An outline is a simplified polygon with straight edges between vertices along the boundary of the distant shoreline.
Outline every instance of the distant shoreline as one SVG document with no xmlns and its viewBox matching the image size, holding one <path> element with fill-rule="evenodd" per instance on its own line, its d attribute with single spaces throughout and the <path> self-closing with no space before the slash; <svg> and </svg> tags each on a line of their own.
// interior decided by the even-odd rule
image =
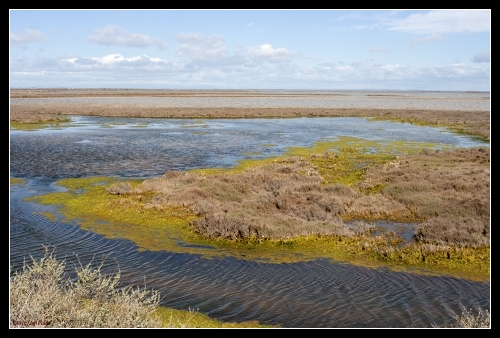
<svg viewBox="0 0 500 338">
<path fill-rule="evenodd" d="M 399 96 L 397 90 L 387 95 L 377 94 L 385 91 L 316 91 L 253 91 L 236 90 L 214 91 L 189 90 L 87 89 L 11 89 L 10 123 L 29 123 L 62 122 L 69 116 L 95 116 L 151 118 L 286 118 L 309 117 L 363 117 L 426 125 L 447 127 L 457 132 L 477 136 L 485 140 L 490 141 L 490 110 L 466 109 L 454 109 L 450 102 L 450 109 L 430 108 L 415 109 L 411 107 L 405 108 L 379 108 L 376 101 L 373 107 L 356 107 L 356 95 L 360 96 L 364 101 L 386 96 L 388 100 L 399 100 L 409 92 L 403 92 Z M 343 95 L 348 98 L 349 107 L 269 107 L 233 107 L 229 106 L 219 107 L 209 107 L 210 103 L 202 107 L 185 107 L 165 106 L 144 100 L 124 102 L 88 102 L 83 98 L 121 98 L 146 97 L 159 98 L 163 97 L 182 98 L 215 98 L 220 97 L 233 99 L 239 97 L 262 97 L 263 101 L 267 97 L 299 98 L 334 97 L 341 99 Z M 426 94 L 422 97 L 415 92 L 415 97 L 410 99 L 434 100 L 430 92 L 419 92 Z M 463 100 L 459 92 L 450 92 L 449 100 Z M 485 92 L 486 97 L 476 96 L 470 98 L 477 101 L 490 100 L 489 92 Z M 65 101 L 64 98 L 78 98 L 78 102 Z M 39 100 L 39 99 L 63 98 L 61 100 Z"/>
<path fill-rule="evenodd" d="M 490 92 L 486 91 L 451 91 L 397 90 L 319 90 L 267 89 L 228 89 L 224 90 L 212 89 L 201 90 L 189 89 L 154 89 L 100 88 L 80 88 L 76 89 L 70 88 L 10 88 L 10 98 L 30 98 L 69 97 L 104 97 L 115 96 L 119 97 L 128 96 L 150 96 L 154 97 L 171 96 L 212 96 L 223 97 L 228 96 L 232 97 L 237 96 L 279 96 L 283 97 L 292 96 L 315 96 L 319 95 L 326 96 L 349 96 L 355 94 L 362 94 L 368 96 L 405 96 L 408 94 L 441 94 L 445 93 L 454 94 L 477 94 L 484 95 L 483 99 L 490 99 Z"/>
</svg>

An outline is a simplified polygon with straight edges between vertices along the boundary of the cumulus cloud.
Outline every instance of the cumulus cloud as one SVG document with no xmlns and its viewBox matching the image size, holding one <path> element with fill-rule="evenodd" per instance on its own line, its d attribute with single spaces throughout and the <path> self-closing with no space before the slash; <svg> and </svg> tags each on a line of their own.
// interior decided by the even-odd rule
<svg viewBox="0 0 500 338">
<path fill-rule="evenodd" d="M 434 33 L 430 35 L 422 38 L 415 38 L 410 41 L 410 46 L 413 47 L 429 42 L 433 41 L 437 41 L 442 40 L 444 39 L 442 35 L 439 33 Z"/>
<path fill-rule="evenodd" d="M 247 57 L 252 60 L 260 61 L 277 62 L 281 62 L 285 61 L 296 54 L 290 51 L 286 48 L 274 48 L 269 44 L 263 44 L 258 46 L 253 46 L 247 47 L 246 56 Z"/>
<path fill-rule="evenodd" d="M 25 29 L 20 32 L 16 34 L 12 33 L 10 35 L 10 41 L 12 45 L 16 46 L 20 46 L 29 43 L 33 43 L 37 42 L 40 43 L 44 43 L 48 42 L 48 40 L 45 36 L 40 30 L 32 29 Z"/>
<path fill-rule="evenodd" d="M 426 34 L 431 33 L 449 33 L 472 32 L 487 32 L 491 30 L 491 10 L 437 10 L 423 13 L 417 13 L 409 15 L 408 17 L 400 20 L 396 20 L 389 23 L 389 30 L 394 30 Z"/>
<path fill-rule="evenodd" d="M 370 52 L 380 52 L 387 53 L 392 52 L 392 49 L 391 48 L 381 47 L 375 47 L 370 49 Z"/>
<path fill-rule="evenodd" d="M 137 33 L 128 32 L 117 25 L 108 25 L 104 27 L 96 29 L 87 37 L 87 41 L 108 46 L 115 45 L 137 48 L 146 48 L 150 46 L 157 46 L 160 50 L 164 50 L 167 46 L 167 44 L 161 40 L 150 36 Z"/>
<path fill-rule="evenodd" d="M 222 35 L 214 35 L 207 37 L 200 33 L 181 33 L 176 37 L 176 41 L 180 43 L 180 46 L 175 54 L 182 59 L 197 60 L 214 59 L 224 57 L 227 53 L 227 49 L 225 45 L 225 37 Z"/>
<path fill-rule="evenodd" d="M 482 52 L 478 52 L 471 60 L 471 62 L 480 63 L 489 63 L 490 61 L 490 52 L 488 51 L 480 51 Z"/>
</svg>

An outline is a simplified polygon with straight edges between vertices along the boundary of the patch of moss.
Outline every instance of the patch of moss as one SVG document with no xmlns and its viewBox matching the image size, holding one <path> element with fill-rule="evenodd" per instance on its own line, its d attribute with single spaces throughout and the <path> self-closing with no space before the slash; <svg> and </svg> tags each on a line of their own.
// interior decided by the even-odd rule
<svg viewBox="0 0 500 338">
<path fill-rule="evenodd" d="M 280 326 L 263 325 L 256 321 L 234 322 L 225 322 L 214 319 L 206 315 L 193 310 L 180 310 L 163 307 L 159 307 L 155 313 L 160 316 L 164 327 L 202 328 L 277 328 Z"/>
<path fill-rule="evenodd" d="M 438 148 L 444 150 L 452 147 L 447 145 L 438 145 L 433 143 L 398 141 L 378 141 L 349 137 L 340 137 L 332 140 L 316 142 L 310 147 L 288 147 L 286 153 L 282 156 L 263 159 L 248 159 L 240 160 L 236 166 L 231 168 L 210 168 L 191 170 L 204 176 L 223 172 L 230 173 L 241 172 L 249 168 L 281 160 L 287 157 L 296 156 L 304 157 L 317 167 L 324 184 L 335 183 L 353 186 L 362 180 L 363 174 L 367 167 L 374 165 L 379 165 L 393 161 L 398 155 L 418 153 L 424 149 L 431 149 Z M 372 192 L 380 191 L 383 187 L 376 187 Z"/>
<path fill-rule="evenodd" d="M 51 221 L 56 221 L 57 218 L 56 217 L 54 213 L 47 211 L 43 211 L 38 213 L 44 216 Z"/>
<path fill-rule="evenodd" d="M 16 185 L 22 185 L 26 183 L 26 180 L 18 178 L 10 177 L 10 184 L 11 186 Z"/>
<path fill-rule="evenodd" d="M 67 122 L 70 122 L 70 119 L 68 119 L 64 121 L 51 121 L 35 123 L 25 123 L 11 122 L 10 125 L 10 129 L 13 130 L 34 131 L 37 130 L 51 128 L 57 128 L 70 127 L 70 124 Z"/>
</svg>

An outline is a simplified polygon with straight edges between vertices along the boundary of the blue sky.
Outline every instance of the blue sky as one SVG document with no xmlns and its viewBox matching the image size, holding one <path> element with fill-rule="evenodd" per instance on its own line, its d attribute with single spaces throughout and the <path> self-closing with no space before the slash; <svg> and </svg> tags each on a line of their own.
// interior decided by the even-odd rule
<svg viewBox="0 0 500 338">
<path fill-rule="evenodd" d="M 489 91 L 491 80 L 490 52 L 491 40 L 491 10 L 188 10 L 20 10 L 10 9 L 10 88 L 31 87 L 189 89 L 222 89 L 399 90 Z"/>
</svg>

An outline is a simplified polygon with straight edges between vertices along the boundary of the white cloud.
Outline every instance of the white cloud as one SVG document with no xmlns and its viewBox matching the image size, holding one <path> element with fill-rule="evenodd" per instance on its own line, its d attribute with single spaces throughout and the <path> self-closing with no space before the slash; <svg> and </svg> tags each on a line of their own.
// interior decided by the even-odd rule
<svg viewBox="0 0 500 338">
<path fill-rule="evenodd" d="M 20 32 L 17 34 L 10 33 L 10 41 L 12 45 L 16 46 L 20 46 L 29 43 L 36 43 L 34 42 L 44 43 L 48 42 L 48 40 L 40 30 L 32 29 L 25 29 Z"/>
<path fill-rule="evenodd" d="M 185 68 L 193 65 L 189 63 L 180 63 L 164 61 L 155 61 L 145 55 L 128 57 L 116 53 L 101 57 L 87 58 L 69 58 L 64 61 L 53 59 L 45 59 L 21 64 L 13 63 L 11 70 L 11 85 L 15 87 L 36 86 L 94 87 L 97 85 L 103 87 L 168 88 L 237 88 L 274 89 L 278 88 L 303 89 L 378 89 L 463 90 L 489 90 L 490 69 L 461 64 L 438 67 L 429 67 L 412 65 L 363 63 L 349 64 L 330 63 L 311 67 L 300 67 L 292 63 L 262 63 L 254 67 L 248 67 L 244 64 L 222 67 L 197 67 Z"/>
<path fill-rule="evenodd" d="M 479 63 L 489 63 L 490 61 L 490 52 L 488 51 L 481 51 L 483 52 L 478 52 L 471 60 L 472 62 Z"/>
<path fill-rule="evenodd" d="M 216 59 L 226 56 L 227 50 L 226 46 L 224 44 L 226 38 L 222 35 L 213 35 L 207 38 L 202 33 L 181 33 L 175 38 L 180 44 L 179 49 L 174 53 L 179 57 L 183 59 L 196 60 Z"/>
<path fill-rule="evenodd" d="M 425 34 L 434 33 L 449 33 L 472 32 L 489 32 L 491 29 L 491 10 L 437 10 L 424 13 L 417 13 L 409 15 L 408 17 L 400 20 L 396 20 L 389 24 L 389 30 L 394 30 Z"/>
<path fill-rule="evenodd" d="M 370 49 L 370 52 L 380 52 L 387 53 L 392 52 L 392 49 L 391 48 L 381 47 L 375 47 Z"/>
<path fill-rule="evenodd" d="M 437 33 L 434 33 L 430 35 L 422 38 L 415 38 L 410 41 L 410 46 L 413 47 L 429 42 L 434 41 L 444 40 L 443 36 L 441 34 Z"/>
<path fill-rule="evenodd" d="M 286 48 L 274 48 L 269 44 L 263 44 L 258 46 L 253 46 L 247 47 L 246 55 L 249 59 L 259 61 L 261 60 L 271 62 L 281 62 L 285 61 L 296 54 L 290 51 Z"/>
<path fill-rule="evenodd" d="M 77 66 L 90 66 L 99 67 L 99 69 L 106 69 L 106 67 L 123 66 L 134 66 L 136 67 L 141 66 L 154 65 L 163 62 L 167 62 L 159 58 L 151 58 L 146 55 L 134 56 L 126 58 L 120 54 L 110 54 L 100 57 L 85 57 L 81 58 L 77 57 L 72 57 L 61 59 L 61 61 L 66 63 L 66 65 L 71 64 Z M 98 68 L 91 68 L 95 70 Z"/>
<path fill-rule="evenodd" d="M 123 29 L 117 25 L 108 25 L 103 28 L 96 29 L 87 37 L 87 41 L 108 46 L 115 45 L 130 47 L 146 48 L 150 46 L 157 46 L 160 50 L 164 50 L 168 45 L 160 39 L 137 33 L 131 33 Z"/>
<path fill-rule="evenodd" d="M 119 54 L 109 54 L 100 58 L 92 57 L 91 59 L 96 61 L 99 63 L 104 64 L 108 64 L 120 62 L 121 61 L 126 59 L 121 55 Z"/>
</svg>

